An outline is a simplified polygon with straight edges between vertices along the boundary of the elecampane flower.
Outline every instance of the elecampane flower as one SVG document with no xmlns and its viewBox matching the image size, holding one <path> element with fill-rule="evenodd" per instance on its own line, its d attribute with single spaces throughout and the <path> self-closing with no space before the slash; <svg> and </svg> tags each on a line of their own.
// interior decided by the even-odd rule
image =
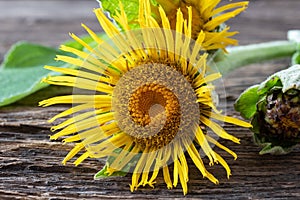
<svg viewBox="0 0 300 200">
<path fill-rule="evenodd" d="M 220 4 L 221 0 L 155 0 L 160 4 L 164 10 L 168 19 L 169 19 L 171 28 L 175 30 L 176 24 L 176 13 L 179 8 L 183 14 L 184 19 L 188 19 L 188 7 L 191 7 L 192 11 L 192 38 L 196 40 L 200 32 L 203 31 L 206 35 L 204 42 L 208 41 L 209 45 L 203 44 L 203 47 L 207 50 L 220 49 L 220 48 L 225 50 L 225 47 L 229 45 L 236 45 L 238 41 L 229 37 L 238 33 L 237 31 L 233 32 L 229 32 L 230 27 L 228 25 L 222 29 L 221 27 L 223 23 L 239 14 L 245 10 L 248 5 L 247 1 L 231 3 L 218 7 L 216 7 Z M 160 19 L 158 8 L 153 6 L 153 12 L 156 13 L 157 18 Z"/>
<path fill-rule="evenodd" d="M 111 39 L 107 42 L 103 41 L 91 30 L 87 26 L 83 26 L 99 46 L 94 49 L 72 33 L 73 38 L 84 46 L 89 52 L 79 51 L 70 47 L 62 46 L 62 50 L 75 54 L 78 58 L 58 55 L 56 59 L 80 67 L 79 69 L 59 68 L 51 66 L 45 68 L 67 75 L 48 77 L 44 81 L 50 84 L 69 86 L 90 91 L 90 93 L 55 97 L 42 101 L 39 105 L 46 106 L 57 104 L 73 104 L 73 107 L 53 117 L 50 122 L 60 118 L 77 114 L 50 129 L 57 132 L 50 139 L 57 139 L 63 137 L 65 143 L 76 142 L 75 146 L 63 160 L 64 164 L 79 153 L 83 152 L 74 162 L 77 166 L 87 158 L 100 158 L 108 156 L 115 156 L 114 160 L 108 167 L 108 173 L 125 170 L 129 163 L 132 169 L 132 182 L 130 188 L 132 192 L 140 186 L 154 185 L 158 173 L 162 168 L 164 180 L 169 189 L 176 187 L 179 181 L 183 189 L 183 194 L 187 194 L 188 168 L 185 152 L 189 155 L 204 177 L 217 184 L 218 180 L 210 173 L 206 169 L 200 153 L 196 148 L 201 148 L 210 161 L 210 166 L 218 162 L 225 168 L 228 178 L 231 173 L 230 169 L 225 160 L 212 149 L 211 145 L 215 145 L 237 158 L 235 153 L 221 144 L 211 135 L 207 133 L 208 128 L 212 130 L 216 136 L 239 143 L 239 139 L 227 133 L 215 120 L 236 124 L 248 128 L 249 124 L 234 118 L 222 115 L 217 111 L 212 93 L 214 89 L 213 81 L 221 77 L 219 73 L 208 73 L 206 64 L 207 54 L 203 53 L 203 46 L 206 35 L 201 31 L 195 41 L 191 38 L 192 30 L 192 8 L 188 7 L 188 20 L 184 19 L 182 11 L 178 10 L 176 14 L 176 32 L 172 31 L 169 21 L 164 10 L 160 7 L 159 12 L 163 27 L 151 16 L 150 1 L 140 0 L 139 23 L 141 28 L 137 30 L 130 30 L 125 12 L 120 4 L 121 11 L 115 18 L 122 26 L 125 31 L 121 33 L 104 14 L 101 9 L 95 9 L 95 13 L 103 29 Z M 171 176 L 169 170 L 169 166 L 173 166 L 173 175 Z"/>
</svg>

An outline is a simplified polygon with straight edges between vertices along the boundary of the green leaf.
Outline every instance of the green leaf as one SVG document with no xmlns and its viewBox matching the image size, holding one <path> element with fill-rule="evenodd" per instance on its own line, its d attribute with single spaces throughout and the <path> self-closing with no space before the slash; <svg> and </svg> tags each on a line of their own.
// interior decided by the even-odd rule
<svg viewBox="0 0 300 200">
<path fill-rule="evenodd" d="M 254 142 L 259 146 L 263 148 L 262 149 L 259 153 L 261 155 L 267 154 L 278 155 L 284 155 L 290 153 L 296 145 L 297 144 L 292 144 L 288 146 L 286 146 L 274 145 L 273 142 L 268 141 L 268 143 L 264 137 L 260 136 L 260 134 L 254 134 L 253 137 Z"/>
<path fill-rule="evenodd" d="M 258 94 L 260 95 L 264 95 L 274 87 L 277 86 L 281 86 L 281 82 L 277 76 L 271 75 L 273 76 L 271 76 L 265 81 L 261 83 L 258 89 Z"/>
<path fill-rule="evenodd" d="M 125 170 L 120 171 L 116 171 L 111 174 L 109 174 L 108 170 L 108 166 L 110 166 L 113 162 L 115 159 L 115 157 L 113 156 L 108 156 L 106 162 L 105 166 L 98 172 L 94 175 L 94 179 L 98 179 L 105 178 L 112 176 L 126 176 L 126 175 L 130 169 L 128 165 L 123 169 Z M 114 152 L 117 154 L 119 154 L 121 151 L 121 149 L 116 149 Z"/>
<path fill-rule="evenodd" d="M 97 0 L 102 8 L 106 11 L 110 13 L 110 16 L 115 16 L 117 11 L 120 13 L 119 2 L 121 2 L 123 6 L 128 19 L 129 26 L 132 28 L 136 28 L 139 27 L 137 20 L 139 9 L 139 0 Z"/>
<path fill-rule="evenodd" d="M 49 75 L 57 75 L 60 73 L 55 73 L 50 71 L 43 68 L 45 64 L 46 65 L 72 67 L 72 65 L 67 64 L 63 62 L 58 62 L 54 60 L 54 59 L 57 54 L 64 55 L 73 56 L 72 54 L 60 51 L 56 49 L 43 46 L 35 44 L 24 42 L 18 42 L 8 51 L 5 57 L 4 61 L 0 67 L 0 79 L 1 85 L 6 86 L 0 88 L 0 106 L 4 106 L 15 102 L 39 90 L 48 86 L 48 84 L 42 83 L 41 84 L 41 80 Z M 67 46 L 75 48 L 79 50 L 85 51 L 84 47 L 76 41 L 70 40 L 62 44 Z M 91 46 L 94 47 L 97 45 L 92 38 L 88 35 L 87 35 L 80 38 Z M 103 32 L 97 35 L 103 40 L 107 40 L 108 36 Z M 54 91 L 54 94 L 57 94 L 57 91 Z"/>
<path fill-rule="evenodd" d="M 268 143 L 268 144 L 264 146 L 264 148 L 258 153 L 261 155 L 265 154 L 280 155 L 284 155 L 290 153 L 294 147 L 286 148 L 284 148 L 280 146 L 274 146 L 274 147 L 270 144 L 272 143 Z"/>
<path fill-rule="evenodd" d="M 107 164 L 102 168 L 104 169 L 102 169 L 94 175 L 94 179 L 100 179 L 109 177 L 114 176 L 126 176 L 127 172 L 119 171 L 117 171 L 113 173 L 110 175 L 108 175 L 108 173 L 107 168 L 108 168 Z"/>
<path fill-rule="evenodd" d="M 258 90 L 259 85 L 256 85 L 252 86 L 243 92 L 237 100 L 234 105 L 235 110 L 236 110 L 242 114 L 240 115 L 246 119 L 250 119 L 256 112 L 256 105 L 260 98 L 257 92 Z"/>
<path fill-rule="evenodd" d="M 125 165 L 120 171 L 116 171 L 111 174 L 109 174 L 108 169 L 107 171 L 108 167 L 109 166 L 113 163 L 116 158 L 117 157 L 112 156 L 108 156 L 105 166 L 98 172 L 94 175 L 94 179 L 98 179 L 105 178 L 113 176 L 126 176 L 126 175 L 130 170 L 132 167 L 136 166 L 137 163 L 141 155 L 140 154 L 136 154 L 129 162 L 125 164 Z M 114 152 L 118 155 L 121 151 L 123 149 L 116 149 Z"/>
<path fill-rule="evenodd" d="M 61 62 L 56 62 L 54 59 L 57 54 L 61 54 L 63 53 L 55 49 L 42 46 L 36 44 L 32 44 L 25 42 L 19 42 L 14 45 L 9 51 L 6 55 L 3 63 L 0 68 L 0 81 L 1 85 L 0 90 L 0 106 L 7 105 L 16 101 L 28 95 L 33 93 L 38 90 L 47 86 L 47 84 L 41 82 L 42 79 L 50 74 L 49 70 L 44 69 L 43 67 L 46 63 L 48 65 L 61 66 L 65 64 Z"/>
</svg>

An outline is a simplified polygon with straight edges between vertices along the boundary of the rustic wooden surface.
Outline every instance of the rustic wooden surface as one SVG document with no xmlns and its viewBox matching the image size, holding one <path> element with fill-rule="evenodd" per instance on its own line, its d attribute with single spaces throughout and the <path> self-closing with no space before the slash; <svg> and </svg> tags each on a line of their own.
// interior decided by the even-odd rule
<svg viewBox="0 0 300 200">
<path fill-rule="evenodd" d="M 88 160 L 78 168 L 70 164 L 63 166 L 61 161 L 71 147 L 70 145 L 62 145 L 60 141 L 53 142 L 48 139 L 50 125 L 46 121 L 51 117 L 66 108 L 62 106 L 40 108 L 36 106 L 36 101 L 30 97 L 11 106 L 0 108 L 0 199 L 67 199 L 84 198 L 106 199 L 110 198 L 121 199 L 133 198 L 138 199 L 158 199 L 179 198 L 183 197 L 180 187 L 171 190 L 167 190 L 160 173 L 155 189 L 141 188 L 132 194 L 129 190 L 130 176 L 100 180 L 93 180 L 94 173 L 103 166 L 105 160 Z M 225 125 L 226 130 L 241 139 L 241 145 L 235 145 L 230 142 L 224 142 L 224 144 L 234 150 L 239 156 L 235 162 L 230 156 L 222 153 L 232 169 L 232 175 L 228 181 L 224 171 L 220 166 L 207 167 L 220 179 L 220 185 L 214 185 L 202 177 L 194 165 L 190 164 L 190 171 L 189 192 L 186 198 L 214 199 L 300 199 L 300 148 L 295 149 L 291 154 L 283 156 L 258 155 L 259 148 L 253 144 L 250 131 L 230 125 Z M 91 10 L 98 5 L 94 0 L 35 0 L 0 0 L 0 61 L 12 44 L 20 40 L 25 40 L 51 46 L 55 46 L 68 39 L 68 32 L 79 34 L 84 33 L 79 23 L 84 22 L 96 30 L 99 26 Z M 246 12 L 229 23 L 233 30 L 239 30 L 241 34 L 236 37 L 240 40 L 240 44 L 245 44 L 275 40 L 282 40 L 286 38 L 286 30 L 300 28 L 299 19 L 300 0 L 251 0 L 250 6 Z M 230 116 L 238 116 L 232 107 L 234 101 L 245 88 L 266 78 L 270 74 L 285 67 L 289 64 L 289 59 L 275 61 L 253 65 L 237 70 L 224 78 L 226 90 L 227 111 Z M 45 91 L 39 94 L 44 97 Z"/>
</svg>

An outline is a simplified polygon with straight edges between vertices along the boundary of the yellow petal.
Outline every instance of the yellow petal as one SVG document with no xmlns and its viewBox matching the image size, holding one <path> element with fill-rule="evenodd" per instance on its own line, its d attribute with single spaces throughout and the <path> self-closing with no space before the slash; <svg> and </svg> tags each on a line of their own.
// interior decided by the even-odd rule
<svg viewBox="0 0 300 200">
<path fill-rule="evenodd" d="M 208 119 L 203 116 L 201 116 L 200 119 L 200 121 L 204 123 L 204 124 L 212 129 L 216 134 L 222 138 L 227 139 L 239 144 L 240 143 L 238 138 L 235 137 L 227 133 L 224 129 L 220 127 L 221 126 L 212 121 Z"/>
<path fill-rule="evenodd" d="M 167 185 L 168 190 L 169 189 L 172 189 L 173 188 L 172 183 L 169 172 L 168 167 L 167 165 L 163 167 L 163 174 L 164 180 Z"/>
<path fill-rule="evenodd" d="M 216 113 L 205 111 L 203 111 L 203 115 L 204 114 L 209 117 L 222 121 L 233 124 L 243 127 L 250 128 L 253 126 L 251 124 L 243 121 L 236 118 L 223 115 L 219 114 L 220 113 Z"/>
<path fill-rule="evenodd" d="M 73 158 L 76 154 L 84 148 L 84 145 L 80 143 L 78 143 L 67 155 L 62 162 L 65 166 L 66 162 Z"/>
<path fill-rule="evenodd" d="M 81 163 L 86 159 L 89 157 L 89 153 L 87 152 L 86 152 L 83 154 L 74 162 L 75 166 L 77 166 Z"/>
<path fill-rule="evenodd" d="M 81 24 L 83 28 L 87 31 L 94 41 L 95 41 L 99 44 L 103 43 L 103 40 L 98 37 L 96 33 L 95 33 L 89 28 L 84 24 Z"/>
<path fill-rule="evenodd" d="M 236 161 L 237 158 L 237 154 L 232 151 L 223 145 L 218 142 L 214 139 L 208 135 L 205 135 L 206 139 L 211 143 L 224 150 L 233 156 Z"/>
</svg>

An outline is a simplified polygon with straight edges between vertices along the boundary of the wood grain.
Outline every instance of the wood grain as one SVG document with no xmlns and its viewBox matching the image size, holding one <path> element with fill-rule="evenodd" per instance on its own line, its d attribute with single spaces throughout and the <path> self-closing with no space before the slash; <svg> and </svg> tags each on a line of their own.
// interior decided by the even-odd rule
<svg viewBox="0 0 300 200">
<path fill-rule="evenodd" d="M 71 163 L 64 166 L 60 163 L 72 146 L 70 145 L 62 145 L 61 141 L 49 141 L 50 127 L 46 120 L 67 108 L 63 106 L 55 106 L 47 108 L 36 107 L 37 102 L 47 96 L 47 89 L 35 95 L 10 106 L 0 108 L 0 199 L 134 199 L 160 199 L 179 198 L 183 197 L 180 186 L 172 190 L 167 190 L 160 173 L 154 189 L 148 187 L 142 188 L 132 194 L 129 190 L 130 176 L 120 178 L 114 177 L 103 180 L 93 180 L 93 174 L 102 167 L 105 161 L 101 159 L 97 160 L 89 159 L 79 167 L 74 167 Z M 221 142 L 239 154 L 236 162 L 229 155 L 219 152 L 228 162 L 232 169 L 232 175 L 228 181 L 225 171 L 218 165 L 208 168 L 220 181 L 220 185 L 215 185 L 203 178 L 189 159 L 189 192 L 186 198 L 213 199 L 300 199 L 300 149 L 296 148 L 291 154 L 283 156 L 258 155 L 259 148 L 253 144 L 251 132 L 245 129 L 226 124 L 224 127 L 227 131 L 241 139 L 241 144 L 237 145 L 226 141 Z M 68 38 L 68 32 L 83 33 L 80 23 L 84 22 L 94 29 L 101 29 L 91 11 L 98 4 L 93 0 L 51 0 L 36 1 L 32 0 L 0 0 L 0 60 L 12 44 L 20 40 L 25 40 L 55 47 Z M 285 40 L 287 29 L 300 28 L 299 17 L 300 0 L 252 0 L 248 10 L 237 18 L 230 21 L 232 30 L 239 30 L 240 34 L 236 37 L 244 44 L 275 40 Z M 226 92 L 222 97 L 228 115 L 239 117 L 232 107 L 234 101 L 243 90 L 253 84 L 258 83 L 265 79 L 268 75 L 286 67 L 289 63 L 288 59 L 274 61 L 252 65 L 237 70 L 223 79 Z"/>
</svg>

